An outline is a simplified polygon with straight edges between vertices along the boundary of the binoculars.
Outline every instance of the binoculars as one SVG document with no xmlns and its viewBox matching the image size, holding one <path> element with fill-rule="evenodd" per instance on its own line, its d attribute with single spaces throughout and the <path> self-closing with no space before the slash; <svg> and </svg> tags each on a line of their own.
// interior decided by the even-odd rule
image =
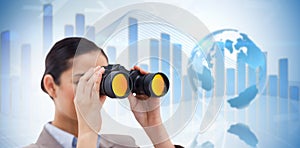
<svg viewBox="0 0 300 148">
<path fill-rule="evenodd" d="M 169 81 L 166 75 L 162 73 L 156 73 L 142 74 L 137 70 L 133 70 L 129 71 L 127 70 L 122 66 L 118 64 L 111 64 L 109 65 L 104 67 L 105 71 L 103 75 L 102 76 L 102 80 L 100 86 L 100 95 L 105 95 L 110 97 L 111 98 L 124 98 L 129 96 L 130 92 L 134 93 L 137 95 L 146 95 L 149 97 L 159 97 L 164 96 L 167 92 L 169 88 Z"/>
</svg>

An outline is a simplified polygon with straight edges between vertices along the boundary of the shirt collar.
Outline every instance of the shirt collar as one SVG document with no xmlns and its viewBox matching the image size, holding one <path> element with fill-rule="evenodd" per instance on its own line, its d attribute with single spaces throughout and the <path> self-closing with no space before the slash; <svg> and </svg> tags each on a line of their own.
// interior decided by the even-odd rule
<svg viewBox="0 0 300 148">
<path fill-rule="evenodd" d="M 45 126 L 45 128 L 50 134 L 59 144 L 65 148 L 72 148 L 74 144 L 73 141 L 74 143 L 74 138 L 76 138 L 76 142 L 75 146 L 77 143 L 77 138 L 73 135 L 67 132 L 62 130 L 51 124 L 51 122 L 48 122 Z M 98 135 L 97 146 L 98 148 L 100 145 L 100 135 Z"/>
<path fill-rule="evenodd" d="M 51 124 L 51 122 L 50 122 L 45 125 L 45 128 L 50 134 L 59 144 L 65 148 L 72 148 L 72 144 L 74 136 L 74 135 L 71 134 L 58 128 Z"/>
</svg>

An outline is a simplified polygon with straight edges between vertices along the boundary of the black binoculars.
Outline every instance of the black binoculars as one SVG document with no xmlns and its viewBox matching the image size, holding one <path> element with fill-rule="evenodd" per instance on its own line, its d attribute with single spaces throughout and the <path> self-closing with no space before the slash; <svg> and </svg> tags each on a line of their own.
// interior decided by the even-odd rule
<svg viewBox="0 0 300 148">
<path fill-rule="evenodd" d="M 169 86 L 169 81 L 166 75 L 162 73 L 156 73 L 142 74 L 137 70 L 133 70 L 129 71 L 127 70 L 122 66 L 118 64 L 110 64 L 112 65 L 105 66 L 105 71 L 102 77 L 102 80 L 100 86 L 100 95 L 105 95 L 110 97 L 111 98 L 124 98 L 129 96 L 130 92 L 137 94 L 135 95 L 146 95 L 149 97 L 159 97 L 163 96 L 168 92 Z"/>
</svg>

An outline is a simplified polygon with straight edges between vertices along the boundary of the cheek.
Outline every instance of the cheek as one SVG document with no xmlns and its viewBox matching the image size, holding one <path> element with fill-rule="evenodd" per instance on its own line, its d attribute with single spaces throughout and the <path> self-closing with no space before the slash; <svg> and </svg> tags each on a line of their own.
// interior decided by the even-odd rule
<svg viewBox="0 0 300 148">
<path fill-rule="evenodd" d="M 73 86 L 71 85 L 65 85 L 62 89 L 61 87 L 60 96 L 60 101 L 58 106 L 57 106 L 60 111 L 68 117 L 72 119 L 76 119 L 77 118 L 76 113 L 74 102 L 73 102 L 75 94 L 74 95 Z"/>
<path fill-rule="evenodd" d="M 75 93 L 73 89 L 73 85 L 69 85 L 71 86 L 67 86 L 67 89 L 66 87 L 64 92 L 66 96 L 69 101 L 72 101 L 72 104 L 74 99 Z"/>
<path fill-rule="evenodd" d="M 70 109 L 74 108 L 74 104 L 73 102 L 74 98 L 75 94 L 74 96 L 73 86 L 71 85 L 66 85 L 62 87 L 60 91 L 60 96 L 63 106 Z"/>
</svg>

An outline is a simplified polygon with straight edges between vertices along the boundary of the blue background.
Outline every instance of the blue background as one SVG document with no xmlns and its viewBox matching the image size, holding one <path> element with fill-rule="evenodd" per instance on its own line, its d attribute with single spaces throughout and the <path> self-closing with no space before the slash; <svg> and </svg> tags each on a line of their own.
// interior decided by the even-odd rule
<svg viewBox="0 0 300 148">
<path fill-rule="evenodd" d="M 58 1 L 42 0 L 23 1 L 19 0 L 11 1 L 6 1 L 2 0 L 0 7 L 0 32 L 10 31 L 10 38 L 9 77 L 13 80 L 11 83 L 12 95 L 21 100 L 13 100 L 8 108 L 8 112 L 4 111 L 2 106 L 0 116 L 0 143 L 5 147 L 15 147 L 27 145 L 35 141 L 44 124 L 52 119 L 54 110 L 52 101 L 40 89 L 40 80 L 44 68 L 43 39 L 43 4 L 52 3 L 53 7 L 53 42 L 64 38 L 64 27 L 66 24 L 75 25 L 75 17 L 77 13 L 85 14 L 85 25 L 91 25 L 100 17 L 120 7 L 136 3 L 149 2 L 134 0 L 124 1 L 120 0 L 114 1 L 107 0 L 101 1 L 96 1 L 62 0 Z M 300 42 L 299 34 L 300 32 L 300 2 L 293 0 L 205 0 L 199 1 L 195 0 L 175 1 L 167 0 L 161 2 L 172 4 L 178 7 L 185 9 L 200 19 L 208 28 L 211 32 L 225 28 L 234 28 L 251 36 L 251 38 L 263 51 L 268 53 L 267 60 L 267 75 L 278 75 L 278 60 L 282 58 L 288 58 L 288 78 L 290 83 L 299 85 L 300 79 L 299 52 Z M 23 63 L 21 50 L 28 47 L 25 46 L 30 45 L 31 51 L 30 59 L 29 57 L 31 79 L 25 81 L 22 72 Z M 297 146 L 296 139 L 288 140 L 290 148 Z M 30 89 L 29 93 L 25 92 L 24 85 L 18 86 L 19 83 L 28 83 L 27 89 Z M 299 119 L 298 117 L 295 123 L 287 126 L 299 128 Z M 6 77 L 5 72 L 1 70 L 1 77 Z M 296 110 L 299 116 L 299 97 L 298 100 L 298 105 Z M 4 55 L 1 48 L 1 56 Z M 296 138 L 300 135 L 296 133 Z M 2 103 L 5 100 L 1 98 Z"/>
</svg>

